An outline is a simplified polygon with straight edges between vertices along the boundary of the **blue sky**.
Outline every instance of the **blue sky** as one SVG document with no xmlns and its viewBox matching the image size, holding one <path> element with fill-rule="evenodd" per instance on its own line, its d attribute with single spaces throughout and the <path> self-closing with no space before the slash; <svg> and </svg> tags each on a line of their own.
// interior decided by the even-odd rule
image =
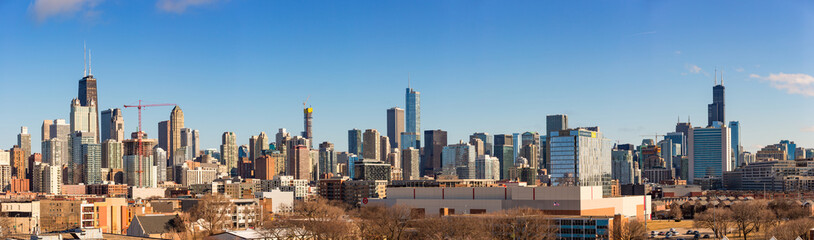
<svg viewBox="0 0 814 240">
<path fill-rule="evenodd" d="M 316 142 L 331 141 L 341 150 L 347 150 L 347 130 L 353 128 L 386 130 L 386 108 L 403 105 L 408 72 L 414 88 L 421 92 L 422 129 L 447 129 L 452 144 L 474 132 L 505 133 L 545 130 L 545 114 L 568 113 L 571 126 L 600 126 L 606 137 L 619 142 L 640 144 L 643 135 L 673 131 L 677 116 L 684 121 L 690 116 L 694 126 L 706 125 L 706 104 L 711 103 L 714 68 L 725 71 L 727 119 L 741 121 L 743 145 L 748 151 L 786 138 L 806 147 L 814 147 L 814 111 L 809 111 L 814 93 L 814 3 L 803 1 L 560 1 L 245 1 L 183 0 L 133 1 L 109 0 L 0 1 L 0 101 L 5 102 L 0 121 L 0 147 L 7 149 L 15 144 L 20 125 L 30 127 L 35 151 L 39 150 L 41 120 L 69 117 L 69 101 L 77 95 L 77 84 L 83 72 L 83 41 L 92 50 L 92 70 L 98 81 L 100 110 L 138 102 L 179 104 L 185 112 L 187 127 L 200 130 L 203 148 L 217 148 L 223 131 L 235 131 L 240 144 L 247 144 L 249 137 L 263 131 L 271 135 L 281 127 L 298 134 L 302 129 L 302 102 L 310 95 L 309 105 L 314 107 L 314 134 Z M 158 121 L 169 119 L 170 107 L 144 110 L 144 129 L 155 138 Z M 137 111 L 126 109 L 124 122 L 128 134 L 137 128 Z"/>
</svg>

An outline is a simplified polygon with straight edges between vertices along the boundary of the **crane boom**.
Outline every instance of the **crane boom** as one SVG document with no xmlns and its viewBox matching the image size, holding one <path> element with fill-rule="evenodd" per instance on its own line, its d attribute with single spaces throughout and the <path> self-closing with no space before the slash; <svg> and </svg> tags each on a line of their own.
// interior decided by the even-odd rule
<svg viewBox="0 0 814 240">
<path fill-rule="evenodd" d="M 138 108 L 138 133 L 137 131 L 138 147 L 137 151 L 138 159 L 138 165 L 137 169 L 138 177 L 138 185 L 143 188 L 142 179 L 143 172 L 142 165 L 142 157 L 144 153 L 143 149 L 142 140 L 142 117 L 141 110 L 148 107 L 169 106 L 177 106 L 177 104 L 161 103 L 163 104 L 145 104 L 147 105 L 142 104 L 142 100 L 139 100 L 138 105 L 124 105 L 124 108 Z"/>
</svg>

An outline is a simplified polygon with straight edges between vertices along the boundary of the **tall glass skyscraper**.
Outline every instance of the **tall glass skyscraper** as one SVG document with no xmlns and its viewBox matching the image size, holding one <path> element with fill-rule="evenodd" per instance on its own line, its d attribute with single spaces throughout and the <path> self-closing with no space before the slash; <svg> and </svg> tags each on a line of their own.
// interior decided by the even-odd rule
<svg viewBox="0 0 814 240">
<path fill-rule="evenodd" d="M 708 105 L 708 126 L 712 126 L 716 121 L 724 124 L 725 116 L 725 111 L 724 94 L 725 90 L 724 85 L 720 84 L 713 87 L 713 103 Z"/>
<path fill-rule="evenodd" d="M 405 115 L 406 121 L 405 132 L 401 134 L 401 148 L 406 149 L 410 147 L 420 149 L 420 92 L 408 87 L 406 90 L 406 110 Z"/>
<path fill-rule="evenodd" d="M 741 155 L 742 150 L 740 138 L 740 125 L 738 121 L 730 121 L 729 126 L 731 134 L 731 146 L 732 150 L 733 168 L 736 168 L 742 164 L 743 162 L 740 155 Z"/>
</svg>

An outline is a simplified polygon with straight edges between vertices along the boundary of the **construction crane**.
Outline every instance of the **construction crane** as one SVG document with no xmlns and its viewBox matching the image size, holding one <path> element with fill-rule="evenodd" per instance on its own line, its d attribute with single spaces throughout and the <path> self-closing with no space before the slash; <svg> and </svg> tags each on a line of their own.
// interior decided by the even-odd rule
<svg viewBox="0 0 814 240">
<path fill-rule="evenodd" d="M 639 136 L 646 137 L 653 136 L 654 138 L 653 137 L 654 144 L 658 142 L 658 138 L 659 136 L 663 137 L 666 135 L 655 133 L 654 134 L 646 135 L 641 135 Z"/>
<path fill-rule="evenodd" d="M 310 94 L 303 103 L 303 107 L 305 110 L 308 101 L 310 98 Z"/>
<path fill-rule="evenodd" d="M 142 166 L 142 155 L 144 154 L 142 142 L 142 112 L 141 114 L 143 108 L 151 107 L 168 106 L 177 106 L 177 104 L 142 104 L 142 100 L 139 100 L 138 105 L 124 105 L 124 108 L 138 108 L 138 130 L 137 134 L 138 146 L 138 168 L 137 172 L 139 177 L 138 178 L 138 185 L 143 187 L 142 180 L 143 171 Z"/>
</svg>

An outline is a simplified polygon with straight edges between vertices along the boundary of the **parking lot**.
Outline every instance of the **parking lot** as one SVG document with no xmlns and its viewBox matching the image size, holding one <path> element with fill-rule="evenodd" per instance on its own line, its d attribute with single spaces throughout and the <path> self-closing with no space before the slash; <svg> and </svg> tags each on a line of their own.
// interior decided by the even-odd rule
<svg viewBox="0 0 814 240">
<path fill-rule="evenodd" d="M 648 233 L 651 239 L 687 239 L 685 240 L 695 239 L 696 234 L 693 232 L 698 231 L 698 239 L 704 239 L 705 236 L 709 236 L 706 239 L 712 239 L 714 238 L 712 231 L 708 229 L 681 228 L 674 228 L 673 230 L 679 234 L 675 235 L 672 235 L 668 237 L 667 234 L 672 229 L 668 228 L 666 229 L 654 230 Z M 693 234 L 687 234 L 688 231 L 692 231 Z M 661 233 L 661 235 L 658 234 Z"/>
</svg>

